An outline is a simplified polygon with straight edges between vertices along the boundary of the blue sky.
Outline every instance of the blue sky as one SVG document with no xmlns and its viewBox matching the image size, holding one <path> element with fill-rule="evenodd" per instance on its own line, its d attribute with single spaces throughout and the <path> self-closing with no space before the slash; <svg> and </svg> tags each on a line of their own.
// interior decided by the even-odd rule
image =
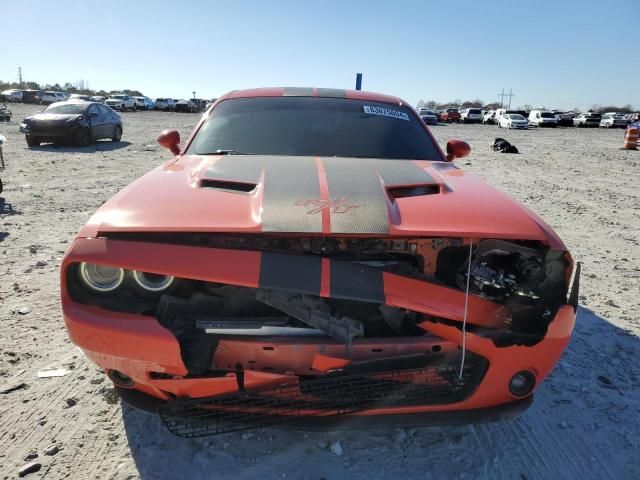
<svg viewBox="0 0 640 480">
<path fill-rule="evenodd" d="M 139 89 L 149 96 L 189 97 L 194 89 L 199 97 L 213 98 L 229 90 L 259 86 L 312 86 L 354 88 L 356 71 L 364 74 L 363 89 L 398 95 L 413 104 L 420 100 L 482 99 L 486 102 L 496 101 L 499 90 L 513 88 L 513 105 L 530 104 L 555 108 L 588 107 L 594 104 L 631 104 L 640 109 L 640 4 L 637 0 L 599 1 L 595 0 L 481 1 L 468 0 L 324 1 L 141 1 L 102 0 L 3 1 L 3 40 L 0 46 L 0 80 L 16 80 L 18 66 L 22 66 L 24 79 L 45 83 L 87 80 L 92 89 Z"/>
</svg>

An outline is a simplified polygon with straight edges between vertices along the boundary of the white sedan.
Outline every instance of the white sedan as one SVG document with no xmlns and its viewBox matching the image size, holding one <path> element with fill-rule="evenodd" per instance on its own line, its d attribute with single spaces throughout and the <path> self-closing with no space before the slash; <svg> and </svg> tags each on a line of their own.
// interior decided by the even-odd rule
<svg viewBox="0 0 640 480">
<path fill-rule="evenodd" d="M 498 121 L 498 125 L 500 128 L 517 129 L 528 129 L 529 124 L 526 118 L 519 114 L 506 114 L 500 116 Z"/>
</svg>

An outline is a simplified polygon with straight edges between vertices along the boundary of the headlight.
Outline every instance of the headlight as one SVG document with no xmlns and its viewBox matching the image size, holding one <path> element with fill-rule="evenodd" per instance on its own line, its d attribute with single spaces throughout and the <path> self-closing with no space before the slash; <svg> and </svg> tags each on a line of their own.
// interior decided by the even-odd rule
<svg viewBox="0 0 640 480">
<path fill-rule="evenodd" d="M 161 275 L 137 271 L 133 271 L 133 277 L 136 283 L 142 288 L 148 291 L 155 292 L 159 292 L 165 290 L 171 286 L 174 280 L 174 276 Z"/>
<path fill-rule="evenodd" d="M 95 291 L 104 293 L 112 291 L 116 289 L 123 283 L 125 276 L 124 270 L 120 268 L 81 262 L 79 269 L 80 277 L 86 286 Z"/>
</svg>

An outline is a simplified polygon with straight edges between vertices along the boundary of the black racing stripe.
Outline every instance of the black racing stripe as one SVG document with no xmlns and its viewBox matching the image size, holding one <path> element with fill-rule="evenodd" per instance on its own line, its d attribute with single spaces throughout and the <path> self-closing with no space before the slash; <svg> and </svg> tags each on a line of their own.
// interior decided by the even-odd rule
<svg viewBox="0 0 640 480">
<path fill-rule="evenodd" d="M 320 199 L 318 171 L 315 158 L 311 157 L 256 156 L 239 156 L 235 155 L 222 157 L 206 173 L 207 180 L 218 180 L 257 183 L 264 170 L 264 188 L 262 204 L 262 232 L 322 233 L 322 215 L 318 213 L 308 213 L 312 208 L 304 206 Z"/>
<path fill-rule="evenodd" d="M 322 215 L 318 213 L 308 213 L 309 209 L 302 206 L 309 200 L 320 199 L 320 190 L 317 165 L 314 157 L 269 157 L 265 162 L 265 188 L 263 198 L 262 230 L 266 232 L 285 232 L 318 233 L 322 232 Z"/>
<path fill-rule="evenodd" d="M 384 292 L 383 271 L 379 269 L 365 266 L 360 264 L 337 261 L 331 261 L 330 268 L 330 297 L 370 302 L 384 304 L 386 299 Z"/>
<path fill-rule="evenodd" d="M 415 163 L 411 161 L 399 160 L 391 161 L 376 161 L 374 167 L 383 179 L 385 186 L 399 186 L 406 185 L 433 184 L 437 184 L 433 177 Z"/>
<path fill-rule="evenodd" d="M 314 94 L 314 89 L 305 87 L 285 87 L 283 90 L 283 96 L 306 97 L 312 97 Z"/>
<path fill-rule="evenodd" d="M 388 211 L 385 195 L 374 167 L 370 159 L 348 158 L 322 158 L 326 176 L 330 200 L 346 207 L 341 210 L 331 209 L 330 221 L 331 233 L 387 234 L 389 230 Z"/>
<path fill-rule="evenodd" d="M 311 256 L 291 255 L 268 252 L 261 253 L 261 262 L 259 284 L 260 288 L 276 289 L 310 294 L 313 295 L 319 295 L 321 286 L 321 258 L 316 256 Z"/>
<path fill-rule="evenodd" d="M 385 234 L 389 232 L 387 197 L 380 179 L 384 182 L 385 187 L 406 185 L 435 184 L 435 180 L 415 163 L 407 160 L 358 158 L 322 158 L 326 175 L 330 199 L 342 207 L 331 208 L 330 224 L 332 233 Z"/>
<path fill-rule="evenodd" d="M 346 98 L 346 91 L 343 89 L 320 88 L 319 88 L 316 88 L 316 96 L 320 97 L 337 98 Z"/>
</svg>

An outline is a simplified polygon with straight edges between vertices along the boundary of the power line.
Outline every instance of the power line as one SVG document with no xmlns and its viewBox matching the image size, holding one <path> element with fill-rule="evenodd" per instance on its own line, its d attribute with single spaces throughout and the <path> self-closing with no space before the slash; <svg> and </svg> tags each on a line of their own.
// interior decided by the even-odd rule
<svg viewBox="0 0 640 480">
<path fill-rule="evenodd" d="M 505 94 L 504 89 L 504 87 L 501 92 L 502 93 L 497 93 L 500 98 L 501 109 L 502 108 L 504 107 L 504 98 L 507 97 L 509 98 L 509 103 L 508 108 L 512 107 L 511 106 L 511 99 L 516 95 L 512 93 L 512 89 L 510 89 L 508 94 Z"/>
</svg>

